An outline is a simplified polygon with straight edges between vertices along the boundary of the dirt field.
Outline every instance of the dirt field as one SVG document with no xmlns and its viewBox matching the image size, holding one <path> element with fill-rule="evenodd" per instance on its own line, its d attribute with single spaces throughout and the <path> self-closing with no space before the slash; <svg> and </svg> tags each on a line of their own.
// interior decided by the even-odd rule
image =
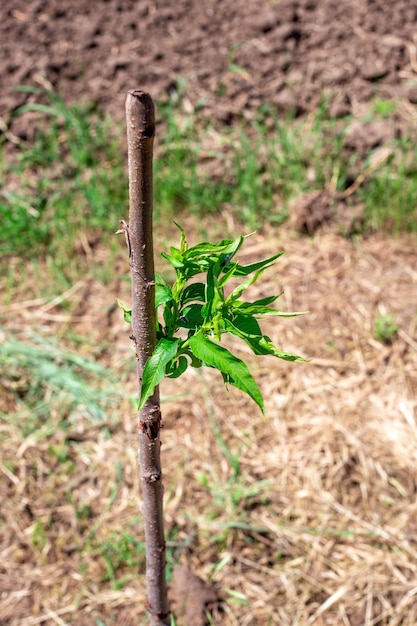
<svg viewBox="0 0 417 626">
<path fill-rule="evenodd" d="M 300 112 L 315 108 L 324 96 L 331 98 L 333 113 L 356 112 L 361 103 L 378 94 L 414 103 L 417 99 L 416 71 L 417 67 L 415 29 L 417 7 L 408 0 L 347 0 L 343 2 L 336 0 L 251 0 L 195 2 L 191 0 L 172 1 L 114 0 L 98 2 L 38 0 L 4 3 L 0 25 L 0 117 L 7 117 L 9 111 L 27 99 L 28 95 L 12 91 L 17 84 L 35 84 L 43 75 L 66 99 L 96 99 L 112 114 L 120 117 L 124 116 L 124 101 L 127 90 L 139 87 L 150 92 L 157 101 L 175 91 L 178 80 L 185 80 L 187 95 L 192 106 L 199 105 L 208 114 L 229 124 L 237 116 L 256 110 L 264 102 L 277 105 L 280 109 L 295 108 Z"/>
<path fill-rule="evenodd" d="M 351 241 L 323 229 L 314 239 L 300 238 L 288 228 L 277 231 L 268 226 L 247 245 L 250 259 L 284 249 L 288 252 L 260 287 L 264 294 L 284 290 L 283 309 L 310 310 L 310 315 L 268 326 L 268 333 L 277 344 L 313 360 L 310 364 L 251 363 L 266 399 L 267 420 L 263 421 L 240 393 L 225 393 L 217 376 L 189 374 L 181 384 L 169 382 L 164 386 L 164 452 L 167 528 L 175 558 L 198 574 L 209 585 L 197 591 L 192 621 L 177 607 L 178 626 L 204 625 L 203 606 L 213 607 L 215 624 L 223 626 L 416 626 L 417 614 L 417 282 L 415 237 L 373 237 Z M 47 80 L 67 100 L 96 100 L 113 116 L 123 118 L 126 90 L 137 87 L 150 91 L 156 100 L 174 96 L 179 79 L 185 81 L 188 106 L 197 107 L 219 125 L 250 116 L 264 102 L 303 114 L 328 97 L 333 115 L 356 114 L 374 95 L 397 100 L 408 110 L 417 103 L 416 5 L 408 0 L 317 0 L 153 1 L 113 0 L 98 2 L 31 0 L 3 4 L 0 23 L 0 133 L 9 122 L 13 109 L 34 97 L 12 89 L 19 84 L 41 85 Z M 118 426 L 110 426 L 111 437 L 81 416 L 77 431 L 68 436 L 57 428 L 45 438 L 11 439 L 1 426 L 0 626 L 17 626 L 66 624 L 131 626 L 146 622 L 143 568 L 120 589 L 103 580 L 103 563 L 97 548 L 127 529 L 141 541 L 141 523 L 130 521 L 138 511 L 135 418 L 127 398 L 120 399 Z M 118 373 L 132 354 L 127 332 L 118 312 L 109 315 L 107 303 L 128 296 L 128 286 L 117 275 L 109 288 L 89 276 L 82 278 L 70 298 L 70 312 L 49 302 L 1 307 L 7 331 L 39 325 L 58 336 L 67 329 L 88 337 L 89 345 L 111 345 L 100 357 Z M 399 327 L 390 344 L 375 338 L 375 321 L 391 314 Z M 58 463 L 52 452 L 63 445 L 77 471 L 65 479 L 53 473 Z M 234 484 L 223 444 L 240 460 L 240 477 Z M 116 496 L 112 491 L 117 462 L 124 468 Z M 22 136 L 30 132 L 21 119 L 11 130 Z M 126 374 L 126 392 L 134 392 L 134 374 Z M 16 409 L 5 385 L 4 408 Z M 241 593 L 240 603 L 232 603 L 228 590 Z M 59 425 L 59 415 L 50 415 L 51 424 Z M 77 514 L 88 504 L 88 518 Z M 198 385 L 202 396 L 189 396 Z M 82 561 L 84 548 L 92 558 Z M 127 260 L 121 251 L 120 266 Z"/>
</svg>

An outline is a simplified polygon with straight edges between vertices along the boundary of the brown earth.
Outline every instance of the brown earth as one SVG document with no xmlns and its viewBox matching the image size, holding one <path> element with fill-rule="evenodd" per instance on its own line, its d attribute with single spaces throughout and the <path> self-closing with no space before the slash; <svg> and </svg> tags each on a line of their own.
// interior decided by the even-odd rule
<svg viewBox="0 0 417 626">
<path fill-rule="evenodd" d="M 228 123 L 243 115 L 249 115 L 263 103 L 275 104 L 281 110 L 294 109 L 301 113 L 315 108 L 324 97 L 329 98 L 331 111 L 335 114 L 356 113 L 361 104 L 376 94 L 415 103 L 417 99 L 417 77 L 416 36 L 417 6 L 408 0 L 277 0 L 246 0 L 197 2 L 190 0 L 135 1 L 117 0 L 85 2 L 81 0 L 18 0 L 2 4 L 0 25 L 0 117 L 7 120 L 10 111 L 30 98 L 27 94 L 14 91 L 14 87 L 24 84 L 35 85 L 46 79 L 66 100 L 96 100 L 108 111 L 118 117 L 124 116 L 124 101 L 127 90 L 138 87 L 149 91 L 157 101 L 174 95 L 179 81 L 184 81 L 190 107 L 201 107 L 207 115 Z"/>
<path fill-rule="evenodd" d="M 284 290 L 282 310 L 311 310 L 309 315 L 262 324 L 276 345 L 313 360 L 308 364 L 289 364 L 273 359 L 257 360 L 244 350 L 238 354 L 247 361 L 264 393 L 267 419 L 263 420 L 252 403 L 238 391 L 225 391 L 219 374 L 190 370 L 180 381 L 165 380 L 162 389 L 165 514 L 169 553 L 180 563 L 170 590 L 179 626 L 206 625 L 205 610 L 213 611 L 215 626 L 373 626 L 414 626 L 417 622 L 417 445 L 417 342 L 415 237 L 390 238 L 377 236 L 353 242 L 327 231 L 307 241 L 284 229 L 270 230 L 249 239 L 241 262 L 250 262 L 282 249 L 287 252 L 250 295 L 255 299 Z M 35 285 L 32 300 L 15 293 L 12 304 L 0 306 L 0 316 L 6 319 L 5 331 L 28 342 L 25 330 L 59 337 L 69 330 L 86 341 L 78 350 L 103 360 L 124 381 L 115 389 L 116 419 L 99 426 L 90 423 L 81 402 L 68 429 L 60 427 L 60 410 L 46 408 L 40 431 L 22 437 L 21 422 L 33 418 L 18 401 L 31 381 L 0 377 L 0 409 L 19 415 L 18 421 L 0 419 L 1 470 L 0 493 L 0 626 L 24 626 L 64 624 L 130 626 L 145 623 L 146 607 L 143 558 L 135 568 L 123 563 L 125 537 L 144 538 L 138 508 L 136 416 L 128 397 L 135 395 L 134 359 L 127 325 L 108 305 L 118 297 L 129 302 L 129 285 L 117 270 L 110 286 L 84 275 L 67 293 L 52 299 L 39 298 Z M 399 328 L 385 343 L 374 336 L 375 321 L 392 314 Z M 103 557 L 113 546 L 112 561 L 122 561 L 115 571 L 116 585 L 109 584 Z M 234 478 L 229 455 L 239 462 L 239 475 Z M 124 249 L 118 263 L 127 270 L 127 256 Z M 114 478 L 118 463 L 122 469 L 121 479 Z"/>
</svg>

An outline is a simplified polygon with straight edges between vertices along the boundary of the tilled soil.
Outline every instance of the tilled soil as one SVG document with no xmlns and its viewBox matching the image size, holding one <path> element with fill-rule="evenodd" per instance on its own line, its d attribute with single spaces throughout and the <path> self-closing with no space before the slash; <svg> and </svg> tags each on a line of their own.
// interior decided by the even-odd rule
<svg viewBox="0 0 417 626">
<path fill-rule="evenodd" d="M 246 0 L 198 2 L 190 0 L 111 0 L 88 2 L 81 0 L 21 0 L 3 3 L 0 25 L 0 117 L 7 120 L 10 112 L 33 96 L 13 90 L 21 84 L 36 85 L 47 81 L 67 100 L 95 100 L 114 116 L 124 116 L 124 99 L 128 89 L 139 88 L 149 91 L 157 101 L 174 96 L 180 82 L 192 107 L 199 106 L 208 115 L 227 123 L 242 115 L 249 115 L 263 103 L 275 105 L 280 110 L 292 109 L 299 113 L 314 109 L 324 98 L 328 99 L 331 112 L 336 115 L 355 113 L 359 106 L 377 93 L 384 97 L 398 97 L 412 103 L 417 102 L 417 77 L 416 36 L 417 4 L 408 0 L 277 0 Z"/>
</svg>

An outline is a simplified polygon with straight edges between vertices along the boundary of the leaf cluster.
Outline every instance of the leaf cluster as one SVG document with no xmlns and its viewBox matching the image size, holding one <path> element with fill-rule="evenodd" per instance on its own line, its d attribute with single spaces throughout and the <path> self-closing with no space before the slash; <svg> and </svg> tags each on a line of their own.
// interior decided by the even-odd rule
<svg viewBox="0 0 417 626">
<path fill-rule="evenodd" d="M 139 408 L 140 410 L 164 377 L 176 378 L 182 375 L 189 366 L 196 367 L 207 366 L 219 370 L 226 385 L 230 384 L 247 393 L 264 412 L 263 398 L 257 384 L 245 363 L 220 344 L 223 333 L 229 333 L 244 341 L 256 355 L 270 355 L 289 361 L 304 361 L 301 357 L 279 350 L 261 330 L 258 319 L 270 315 L 288 317 L 303 314 L 282 312 L 270 306 L 283 294 L 273 295 L 251 302 L 242 300 L 242 294 L 262 276 L 283 253 L 281 252 L 263 260 L 244 266 L 235 258 L 245 239 L 243 235 L 233 240 L 223 240 L 218 243 L 203 242 L 189 248 L 184 230 L 177 225 L 181 233 L 179 248 L 171 247 L 170 252 L 161 254 L 175 270 L 176 278 L 171 287 L 159 274 L 155 278 L 155 302 L 158 314 L 156 346 L 143 371 Z M 225 291 L 225 286 L 233 279 L 239 279 L 238 285 Z M 131 312 L 121 303 L 125 311 L 125 320 L 130 321 Z M 205 280 L 197 279 L 205 275 Z"/>
</svg>

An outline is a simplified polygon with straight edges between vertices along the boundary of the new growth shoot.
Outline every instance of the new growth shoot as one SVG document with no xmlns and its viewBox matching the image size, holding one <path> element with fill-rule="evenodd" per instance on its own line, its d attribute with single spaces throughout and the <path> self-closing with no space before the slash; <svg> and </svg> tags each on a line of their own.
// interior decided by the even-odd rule
<svg viewBox="0 0 417 626">
<path fill-rule="evenodd" d="M 276 347 L 268 336 L 263 334 L 258 320 L 266 316 L 290 317 L 300 315 L 306 312 L 282 312 L 272 306 L 282 294 L 273 295 L 251 302 L 242 299 L 243 293 L 263 275 L 284 252 L 278 253 L 266 259 L 247 265 L 241 265 L 236 256 L 246 237 L 240 236 L 233 240 L 224 240 L 217 243 L 205 242 L 189 247 L 184 230 L 177 224 L 181 234 L 179 248 L 171 247 L 170 252 L 161 254 L 175 270 L 176 278 L 171 287 L 159 274 L 155 276 L 155 302 L 157 313 L 156 345 L 153 353 L 146 362 L 143 372 L 139 407 L 139 411 L 165 376 L 175 378 L 181 376 L 189 366 L 198 367 L 207 366 L 219 370 L 225 383 L 232 385 L 248 394 L 264 414 L 263 397 L 257 384 L 245 363 L 220 344 L 223 334 L 229 333 L 244 341 L 255 355 L 270 355 L 289 361 L 305 361 L 300 357 L 283 351 Z M 238 279 L 238 283 L 226 296 L 225 287 L 233 279 Z M 119 300 L 127 322 L 131 320 L 131 311 Z M 195 277 L 201 277 L 199 282 Z"/>
</svg>

